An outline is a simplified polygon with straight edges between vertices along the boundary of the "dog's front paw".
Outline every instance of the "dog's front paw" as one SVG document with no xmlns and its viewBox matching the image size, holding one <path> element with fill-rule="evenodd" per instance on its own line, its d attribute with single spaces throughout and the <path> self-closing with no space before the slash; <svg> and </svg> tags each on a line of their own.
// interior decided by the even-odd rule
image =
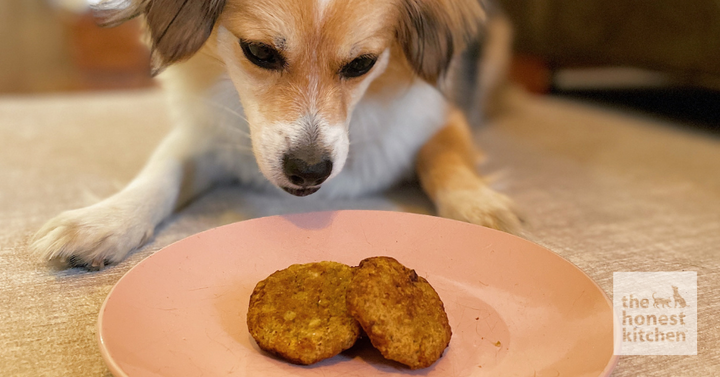
<svg viewBox="0 0 720 377">
<path fill-rule="evenodd" d="M 92 206 L 64 212 L 47 222 L 35 235 L 30 246 L 31 251 L 48 261 L 59 261 L 64 264 L 74 267 L 84 267 L 91 270 L 101 270 L 105 265 L 119 262 L 133 249 L 142 245 L 152 234 L 154 229 L 152 225 L 134 218 L 132 209 L 106 202 L 101 202 Z"/>
<path fill-rule="evenodd" d="M 517 216 L 512 200 L 486 186 L 480 186 L 475 188 L 443 191 L 438 193 L 436 203 L 438 214 L 442 217 L 463 221 L 496 229 L 511 233 L 517 233 L 521 227 L 521 219 Z"/>
</svg>

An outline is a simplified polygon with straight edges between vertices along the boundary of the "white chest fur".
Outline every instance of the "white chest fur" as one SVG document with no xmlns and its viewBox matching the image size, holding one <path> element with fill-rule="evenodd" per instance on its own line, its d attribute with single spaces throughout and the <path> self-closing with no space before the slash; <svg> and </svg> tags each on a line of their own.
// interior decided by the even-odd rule
<svg viewBox="0 0 720 377">
<path fill-rule="evenodd" d="M 416 155 L 420 147 L 444 125 L 448 105 L 440 93 L 430 85 L 418 79 L 406 90 L 391 98 L 366 96 L 357 105 L 351 118 L 349 129 L 350 146 L 348 159 L 341 173 L 327 182 L 314 196 L 333 197 L 354 197 L 386 189 L 412 174 Z M 229 79 L 223 77 L 211 91 L 206 102 L 208 107 L 205 114 L 212 114 L 213 122 L 217 125 L 220 160 L 235 174 L 242 184 L 265 188 L 272 187 L 259 171 L 252 152 L 248 126 L 237 93 Z"/>
</svg>

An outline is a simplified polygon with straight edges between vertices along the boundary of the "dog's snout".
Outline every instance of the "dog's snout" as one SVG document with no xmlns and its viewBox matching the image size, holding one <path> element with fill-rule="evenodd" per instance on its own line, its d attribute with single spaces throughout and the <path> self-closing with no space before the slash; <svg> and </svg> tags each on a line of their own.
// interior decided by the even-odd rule
<svg viewBox="0 0 720 377">
<path fill-rule="evenodd" d="M 309 162 L 290 154 L 284 156 L 283 161 L 283 172 L 292 184 L 305 188 L 320 185 L 329 177 L 332 171 L 333 164 L 331 160 L 328 156 L 324 156 L 318 161 Z"/>
</svg>

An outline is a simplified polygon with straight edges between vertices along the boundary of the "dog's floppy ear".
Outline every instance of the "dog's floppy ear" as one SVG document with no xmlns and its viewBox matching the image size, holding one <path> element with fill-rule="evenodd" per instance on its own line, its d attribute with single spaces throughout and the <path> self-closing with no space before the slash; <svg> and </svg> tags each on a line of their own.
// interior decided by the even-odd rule
<svg viewBox="0 0 720 377">
<path fill-rule="evenodd" d="M 106 0 L 93 7 L 100 21 L 101 26 L 114 26 L 140 15 L 144 16 L 149 32 L 152 55 L 153 75 L 169 65 L 189 57 L 199 50 L 211 34 L 215 24 L 225 4 L 225 0 Z"/>
<path fill-rule="evenodd" d="M 510 63 L 512 43 L 512 28 L 506 16 L 491 0 L 401 0 L 401 21 L 397 30 L 398 39 L 403 47 L 407 58 L 416 74 L 437 87 L 448 100 L 463 110 L 470 124 L 479 124 L 487 113 L 492 111 L 487 107 L 497 100 L 497 92 L 505 79 L 507 67 Z"/>
<path fill-rule="evenodd" d="M 399 42 L 403 48 L 407 59 L 417 74 L 432 84 L 437 84 L 450 65 L 454 57 L 466 49 L 469 43 L 477 39 L 487 15 L 480 0 L 400 0 L 400 21 L 398 25 L 397 34 Z"/>
</svg>

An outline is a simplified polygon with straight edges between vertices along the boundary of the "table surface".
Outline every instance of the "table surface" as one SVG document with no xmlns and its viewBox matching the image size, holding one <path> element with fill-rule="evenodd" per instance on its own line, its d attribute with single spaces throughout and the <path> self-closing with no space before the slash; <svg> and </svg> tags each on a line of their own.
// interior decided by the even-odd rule
<svg viewBox="0 0 720 377">
<path fill-rule="evenodd" d="M 489 157 L 482 170 L 495 176 L 494 186 L 516 200 L 527 222 L 522 236 L 550 249 L 579 266 L 611 296 L 613 271 L 698 271 L 698 356 L 622 356 L 613 376 L 707 376 L 720 374 L 720 289 L 720 138 L 690 130 L 669 121 L 569 101 L 514 93 L 507 111 L 478 131 L 478 141 Z M 99 272 L 86 272 L 79 269 L 54 270 L 27 253 L 28 238 L 47 220 L 62 211 L 92 204 L 122 188 L 135 174 L 170 126 L 161 93 L 152 91 L 34 97 L 0 97 L 0 355 L 0 376 L 80 376 L 109 375 L 96 344 L 96 316 L 109 290 L 127 270 L 163 246 L 197 232 L 244 219 L 281 213 L 336 209 L 378 209 L 433 213 L 428 201 L 412 184 L 382 195 L 354 200 L 318 201 L 311 198 L 278 198 L 230 186 L 218 188 L 203 196 L 163 224 L 149 244 L 118 265 Z"/>
</svg>

